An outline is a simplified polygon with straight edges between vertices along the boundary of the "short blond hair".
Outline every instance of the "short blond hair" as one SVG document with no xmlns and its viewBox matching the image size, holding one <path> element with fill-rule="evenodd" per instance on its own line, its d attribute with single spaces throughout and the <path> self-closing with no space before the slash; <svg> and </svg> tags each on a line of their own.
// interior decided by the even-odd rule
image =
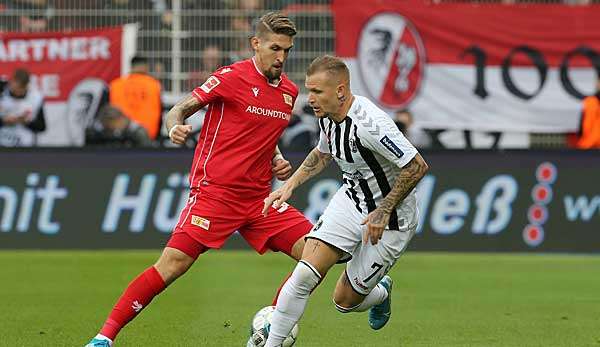
<svg viewBox="0 0 600 347">
<path fill-rule="evenodd" d="M 307 70 L 306 75 L 309 76 L 319 72 L 327 72 L 333 76 L 340 78 L 341 80 L 345 80 L 349 82 L 349 78 L 350 74 L 347 66 L 344 61 L 337 57 L 329 55 L 324 55 L 316 58 L 312 61 Z"/>
<path fill-rule="evenodd" d="M 255 36 L 260 37 L 265 37 L 266 34 L 271 33 L 280 34 L 285 35 L 290 37 L 294 37 L 297 33 L 296 27 L 293 21 L 288 17 L 280 12 L 269 12 L 262 16 L 258 20 L 255 24 Z"/>
</svg>

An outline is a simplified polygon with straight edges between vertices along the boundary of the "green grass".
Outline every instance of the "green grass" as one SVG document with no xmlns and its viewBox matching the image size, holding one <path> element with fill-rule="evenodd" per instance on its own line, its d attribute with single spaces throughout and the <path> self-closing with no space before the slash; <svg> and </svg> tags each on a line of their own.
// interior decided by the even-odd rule
<svg viewBox="0 0 600 347">
<path fill-rule="evenodd" d="M 395 280 L 392 319 L 382 331 L 374 332 L 367 326 L 367 313 L 342 315 L 335 310 L 330 300 L 333 287 L 343 267 L 337 265 L 313 295 L 300 325 L 298 347 L 320 346 L 480 346 L 484 347 L 499 346 L 600 346 L 600 257 L 591 256 L 415 253 L 408 252 L 390 273 Z M 2 251 L 0 257 L 0 346 L 83 346 L 97 331 L 126 284 L 156 259 L 158 251 L 49 252 L 33 251 Z M 141 315 L 122 331 L 116 346 L 245 346 L 251 317 L 261 307 L 270 303 L 275 290 L 284 276 L 295 265 L 282 254 L 270 254 L 260 257 L 250 252 L 217 251 L 202 255 L 189 272 L 158 297 Z"/>
</svg>

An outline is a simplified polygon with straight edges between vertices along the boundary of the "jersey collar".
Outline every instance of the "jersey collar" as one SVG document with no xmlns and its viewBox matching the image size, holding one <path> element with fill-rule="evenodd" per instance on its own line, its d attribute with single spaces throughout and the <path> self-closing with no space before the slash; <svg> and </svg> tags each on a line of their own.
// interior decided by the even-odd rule
<svg viewBox="0 0 600 347">
<path fill-rule="evenodd" d="M 251 59 L 254 66 L 256 70 L 261 76 L 265 78 L 267 82 L 270 86 L 277 87 L 280 85 L 283 78 L 283 72 L 282 74 L 277 82 L 278 83 L 270 83 L 268 80 L 268 79 L 258 67 L 255 60 L 255 57 L 252 57 Z"/>
</svg>

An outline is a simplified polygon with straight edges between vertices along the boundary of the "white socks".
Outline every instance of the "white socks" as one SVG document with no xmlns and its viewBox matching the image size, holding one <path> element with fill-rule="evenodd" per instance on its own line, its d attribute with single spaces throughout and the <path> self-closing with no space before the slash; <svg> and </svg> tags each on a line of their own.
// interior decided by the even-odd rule
<svg viewBox="0 0 600 347">
<path fill-rule="evenodd" d="M 378 284 L 365 298 L 362 303 L 353 307 L 347 308 L 341 306 L 334 302 L 337 310 L 343 313 L 356 312 L 363 312 L 368 310 L 373 306 L 380 304 L 388 297 L 388 293 L 385 287 L 380 284 Z"/>
<path fill-rule="evenodd" d="M 321 279 L 321 276 L 315 268 L 307 262 L 301 260 L 297 265 L 292 274 L 283 287 L 278 298 L 276 309 L 271 320 L 271 326 L 268 339 L 264 347 L 275 347 L 280 346 L 295 325 L 301 317 L 307 304 L 310 293 L 317 285 Z"/>
</svg>

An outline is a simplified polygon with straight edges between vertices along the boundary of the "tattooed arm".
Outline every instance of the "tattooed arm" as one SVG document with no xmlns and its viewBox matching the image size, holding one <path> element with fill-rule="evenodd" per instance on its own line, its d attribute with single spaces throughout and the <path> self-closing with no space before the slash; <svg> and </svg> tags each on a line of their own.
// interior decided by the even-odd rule
<svg viewBox="0 0 600 347">
<path fill-rule="evenodd" d="M 183 125 L 184 120 L 198 111 L 204 106 L 200 101 L 190 94 L 173 106 L 173 107 L 168 113 L 166 117 L 166 128 L 172 142 L 179 145 L 184 144 L 192 129 L 191 125 Z"/>
<path fill-rule="evenodd" d="M 401 169 L 395 181 L 394 187 L 387 195 L 379 206 L 364 219 L 363 224 L 367 224 L 367 231 L 364 235 L 364 241 L 367 242 L 369 238 L 372 244 L 376 244 L 381 239 L 383 232 L 389 221 L 390 215 L 399 203 L 404 200 L 409 193 L 414 189 L 417 184 L 429 169 L 429 167 L 420 154 L 417 153 L 415 157 Z"/>
<path fill-rule="evenodd" d="M 291 185 L 293 184 L 292 188 L 294 189 L 299 186 L 312 177 L 316 175 L 322 171 L 329 163 L 332 159 L 331 154 L 327 153 L 322 153 L 315 147 L 308 155 L 303 162 L 299 168 L 292 176 L 289 180 Z"/>
<path fill-rule="evenodd" d="M 302 184 L 306 181 L 320 172 L 327 166 L 332 159 L 331 154 L 321 152 L 315 147 L 308 155 L 302 164 L 286 182 L 283 186 L 269 195 L 264 202 L 263 215 L 267 214 L 269 207 L 278 208 L 291 196 L 294 189 Z"/>
<path fill-rule="evenodd" d="M 397 177 L 396 178 L 394 186 L 384 199 L 380 206 L 383 211 L 389 214 L 391 214 L 398 204 L 405 199 L 408 194 L 415 188 L 417 184 L 429 169 L 429 167 L 420 154 L 417 154 L 406 166 L 402 167 Z"/>
</svg>

